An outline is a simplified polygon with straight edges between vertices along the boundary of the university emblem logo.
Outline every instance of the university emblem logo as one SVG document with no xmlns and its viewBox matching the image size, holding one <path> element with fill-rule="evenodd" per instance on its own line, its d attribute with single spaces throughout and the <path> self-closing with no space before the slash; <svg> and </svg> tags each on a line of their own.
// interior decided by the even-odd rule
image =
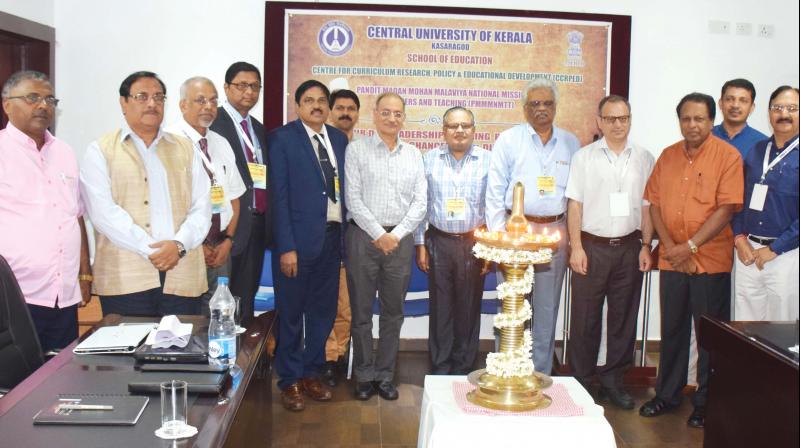
<svg viewBox="0 0 800 448">
<path fill-rule="evenodd" d="M 584 62 L 582 58 L 582 50 L 581 45 L 584 38 L 584 34 L 576 30 L 573 30 L 566 34 L 568 43 L 566 66 L 575 67 L 584 67 Z"/>
<path fill-rule="evenodd" d="M 345 23 L 341 21 L 335 20 L 326 23 L 322 26 L 318 34 L 318 44 L 321 50 L 327 54 L 336 57 L 341 56 L 349 52 L 353 45 L 354 37 L 351 28 Z"/>
</svg>

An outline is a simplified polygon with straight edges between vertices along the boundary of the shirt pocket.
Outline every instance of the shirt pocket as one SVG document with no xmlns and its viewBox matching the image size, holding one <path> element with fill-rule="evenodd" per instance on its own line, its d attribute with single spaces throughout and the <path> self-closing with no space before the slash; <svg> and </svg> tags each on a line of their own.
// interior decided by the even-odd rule
<svg viewBox="0 0 800 448">
<path fill-rule="evenodd" d="M 779 164 L 779 179 L 775 188 L 781 194 L 796 197 L 800 196 L 800 169 L 798 163 L 798 159 L 788 157 Z"/>
<path fill-rule="evenodd" d="M 702 174 L 696 174 L 691 182 L 694 182 L 692 197 L 700 204 L 714 204 L 716 200 L 716 184 L 710 176 L 702 176 Z"/>
<path fill-rule="evenodd" d="M 556 178 L 556 185 L 562 188 L 562 189 L 566 189 L 568 181 L 570 170 L 570 160 L 565 160 L 557 159 L 555 162 L 555 167 L 554 174 Z"/>
</svg>

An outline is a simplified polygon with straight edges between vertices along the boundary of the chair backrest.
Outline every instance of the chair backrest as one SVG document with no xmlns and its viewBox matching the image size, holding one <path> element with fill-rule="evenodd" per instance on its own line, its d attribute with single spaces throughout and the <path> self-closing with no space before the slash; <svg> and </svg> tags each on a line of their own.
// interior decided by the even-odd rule
<svg viewBox="0 0 800 448">
<path fill-rule="evenodd" d="M 42 365 L 44 360 L 37 334 L 25 300 L 17 281 L 10 267 L 5 259 L 0 255 L 0 388 L 11 389 Z"/>
</svg>

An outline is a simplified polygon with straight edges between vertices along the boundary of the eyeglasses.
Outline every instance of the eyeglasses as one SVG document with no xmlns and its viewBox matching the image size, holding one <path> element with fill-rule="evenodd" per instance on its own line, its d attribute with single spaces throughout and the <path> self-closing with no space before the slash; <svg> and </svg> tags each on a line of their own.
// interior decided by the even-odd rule
<svg viewBox="0 0 800 448">
<path fill-rule="evenodd" d="M 474 128 L 474 124 L 468 123 L 450 123 L 448 124 L 444 124 L 444 128 L 450 131 L 456 131 L 460 128 L 461 128 L 465 131 L 469 131 L 473 129 Z"/>
<path fill-rule="evenodd" d="M 302 104 L 308 106 L 312 106 L 316 104 L 323 105 L 327 105 L 329 102 L 327 98 L 325 97 L 321 97 L 317 99 L 311 98 L 313 97 L 306 97 L 301 100 Z"/>
<path fill-rule="evenodd" d="M 769 107 L 770 111 L 782 113 L 783 112 L 793 113 L 797 113 L 799 109 L 797 104 L 796 106 L 796 104 L 789 105 L 776 104 Z"/>
<path fill-rule="evenodd" d="M 190 101 L 192 101 L 200 106 L 205 106 L 208 104 L 210 104 L 215 107 L 218 105 L 219 101 L 217 98 L 208 99 L 204 97 L 201 97 Z"/>
<path fill-rule="evenodd" d="M 251 83 L 242 82 L 238 83 L 234 83 L 228 84 L 236 88 L 239 92 L 244 92 L 249 89 L 254 90 L 252 91 L 256 92 L 260 91 L 261 87 L 260 83 Z"/>
<path fill-rule="evenodd" d="M 404 112 L 400 111 L 382 110 L 381 109 L 378 113 L 383 119 L 387 119 L 391 117 L 393 117 L 398 120 L 402 120 L 405 116 Z"/>
<path fill-rule="evenodd" d="M 151 96 L 149 94 L 142 92 L 135 95 L 130 95 L 130 97 L 134 99 L 137 103 L 144 104 L 148 103 L 152 99 L 155 103 L 162 104 L 166 101 L 166 95 L 162 93 L 157 93 Z"/>
<path fill-rule="evenodd" d="M 543 101 L 533 100 L 535 101 L 530 101 L 525 103 L 525 106 L 530 108 L 532 109 L 536 109 L 540 107 L 540 106 L 544 106 L 546 108 L 550 108 L 554 106 L 555 102 L 555 101 L 551 100 L 547 100 Z"/>
<path fill-rule="evenodd" d="M 23 99 L 27 104 L 32 105 L 38 105 L 42 100 L 48 107 L 56 107 L 60 100 L 51 95 L 45 96 L 44 97 L 40 95 L 35 93 L 31 93 L 31 94 L 20 96 L 7 97 L 7 99 Z"/>
<path fill-rule="evenodd" d="M 629 121 L 631 116 L 629 115 L 624 115 L 622 116 L 601 116 L 601 120 L 606 124 L 614 124 L 618 120 L 620 124 L 627 124 Z"/>
</svg>

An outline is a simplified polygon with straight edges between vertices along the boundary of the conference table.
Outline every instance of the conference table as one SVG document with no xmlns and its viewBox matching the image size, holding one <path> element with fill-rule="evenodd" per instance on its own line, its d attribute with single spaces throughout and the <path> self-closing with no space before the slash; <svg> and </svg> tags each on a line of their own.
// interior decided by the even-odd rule
<svg viewBox="0 0 800 448">
<path fill-rule="evenodd" d="M 265 353 L 265 345 L 273 326 L 274 312 L 267 312 L 253 319 L 239 339 L 236 367 L 232 368 L 219 394 L 189 394 L 188 424 L 196 427 L 199 431 L 194 437 L 174 441 L 160 439 L 153 433 L 161 424 L 160 396 L 151 393 L 150 400 L 135 426 L 93 426 L 33 425 L 33 416 L 60 394 L 128 394 L 128 381 L 137 374 L 133 357 L 129 355 L 74 355 L 71 350 L 92 332 L 90 331 L 67 347 L 37 370 L 0 400 L 0 447 L 189 447 L 268 446 L 271 430 L 271 371 L 268 357 Z M 127 317 L 108 315 L 94 328 L 126 322 L 157 322 L 157 318 Z M 198 325 L 207 325 L 207 318 L 200 316 L 179 316 L 180 320 Z"/>
</svg>

